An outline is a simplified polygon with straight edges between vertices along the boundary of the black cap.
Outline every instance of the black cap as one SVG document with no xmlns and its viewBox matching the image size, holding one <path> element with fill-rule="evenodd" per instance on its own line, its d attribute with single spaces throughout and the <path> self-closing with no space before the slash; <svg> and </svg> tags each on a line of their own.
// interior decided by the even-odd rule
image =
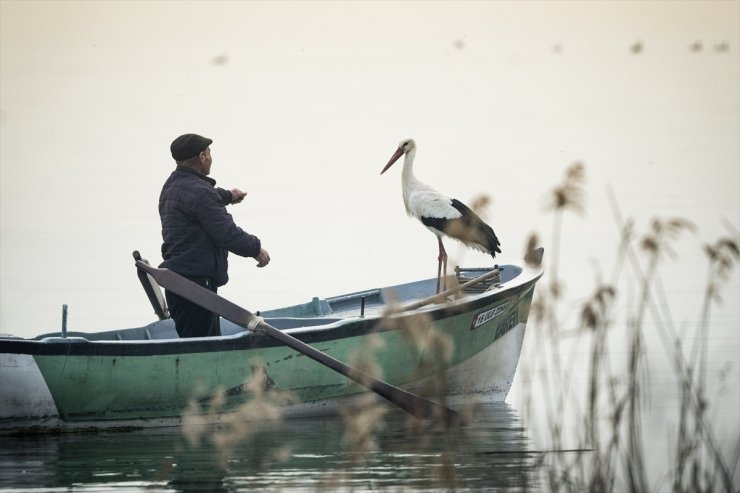
<svg viewBox="0 0 740 493">
<path fill-rule="evenodd" d="M 178 137 L 172 142 L 170 147 L 172 156 L 175 161 L 183 161 L 198 155 L 198 154 L 206 149 L 214 141 L 196 134 L 185 134 Z"/>
</svg>

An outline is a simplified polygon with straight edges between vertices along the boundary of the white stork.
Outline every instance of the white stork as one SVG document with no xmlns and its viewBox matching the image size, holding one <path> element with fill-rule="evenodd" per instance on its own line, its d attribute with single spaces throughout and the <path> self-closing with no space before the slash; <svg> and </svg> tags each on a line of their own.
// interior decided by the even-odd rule
<svg viewBox="0 0 740 493">
<path fill-rule="evenodd" d="M 402 189 L 404 204 L 408 214 L 416 218 L 437 236 L 439 248 L 437 280 L 437 292 L 440 292 L 440 282 L 443 266 L 445 278 L 447 270 L 447 255 L 442 240 L 443 235 L 460 241 L 469 247 L 488 254 L 495 258 L 496 253 L 501 253 L 499 241 L 491 227 L 461 201 L 450 198 L 418 180 L 413 173 L 413 163 L 416 152 L 416 145 L 414 139 L 407 139 L 400 142 L 398 148 L 381 172 L 381 175 L 393 165 L 401 156 L 405 155 L 402 177 Z"/>
</svg>

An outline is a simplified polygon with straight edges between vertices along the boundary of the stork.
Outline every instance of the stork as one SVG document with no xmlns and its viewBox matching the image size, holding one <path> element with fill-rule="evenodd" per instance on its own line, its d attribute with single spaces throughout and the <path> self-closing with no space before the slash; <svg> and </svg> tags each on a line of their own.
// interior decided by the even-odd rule
<svg viewBox="0 0 740 493">
<path fill-rule="evenodd" d="M 417 219 L 437 237 L 439 249 L 437 277 L 437 292 L 439 294 L 443 268 L 445 278 L 447 273 L 447 254 L 443 245 L 442 236 L 446 236 L 461 242 L 470 248 L 489 254 L 494 258 L 497 253 L 501 253 L 499 241 L 491 227 L 461 201 L 448 197 L 417 179 L 413 172 L 413 164 L 416 153 L 416 143 L 412 138 L 401 141 L 397 149 L 381 172 L 381 175 L 391 167 L 401 156 L 405 156 L 402 174 L 402 191 L 405 208 L 408 214 Z"/>
</svg>

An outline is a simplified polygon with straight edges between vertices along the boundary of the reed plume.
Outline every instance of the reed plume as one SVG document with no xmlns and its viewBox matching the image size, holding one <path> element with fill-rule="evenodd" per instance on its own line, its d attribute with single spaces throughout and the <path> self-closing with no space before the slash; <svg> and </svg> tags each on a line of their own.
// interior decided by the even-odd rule
<svg viewBox="0 0 740 493">
<path fill-rule="evenodd" d="M 562 237 L 562 215 L 568 209 L 583 214 L 584 169 L 574 165 L 565 178 L 549 195 L 548 210 L 554 212 L 552 246 L 549 260 L 550 289 L 536 292 L 533 306 L 530 344 L 534 343 L 520 364 L 525 416 L 533 414 L 532 395 L 537 393 L 548 408 L 545 414 L 551 447 L 556 450 L 562 449 L 564 436 L 580 437 L 582 454 L 574 456 L 557 453 L 543 456 L 541 471 L 548 491 L 640 492 L 653 490 L 647 471 L 648 454 L 656 445 L 645 443 L 643 418 L 650 387 L 645 332 L 649 317 L 655 326 L 672 365 L 680 391 L 678 431 L 675 442 L 673 466 L 658 477 L 658 481 L 669 481 L 674 492 L 733 491 L 734 470 L 722 454 L 707 416 L 708 402 L 704 388 L 711 306 L 721 301 L 721 287 L 731 276 L 738 261 L 738 241 L 732 237 L 725 237 L 703 247 L 709 263 L 703 305 L 694 343 L 689 357 L 674 326 L 658 273 L 662 265 L 676 257 L 676 242 L 698 230 L 692 222 L 683 218 L 656 218 L 650 221 L 642 234 L 637 230 L 635 219 L 622 219 L 612 192 L 608 192 L 620 237 L 609 281 L 598 279 L 593 293 L 581 304 L 576 331 L 560 331 L 569 324 L 561 320 L 556 307 L 564 302 L 564 282 L 558 277 L 559 247 Z M 590 342 L 588 371 L 583 394 L 569 389 L 573 368 L 561 365 L 560 353 L 569 345 L 574 356 L 582 339 Z M 616 353 L 608 349 L 614 330 L 623 324 L 628 328 L 626 360 L 615 365 L 612 359 Z M 622 308 L 617 285 L 628 283 L 623 292 L 637 292 L 637 302 L 633 308 Z M 573 430 L 564 430 L 562 425 L 566 407 L 585 427 Z M 526 388 L 536 385 L 532 375 L 544 375 L 541 389 Z M 740 464 L 740 445 L 731 464 Z M 528 368 L 534 358 L 535 370 Z M 630 267 L 634 278 L 627 276 Z M 550 329 L 542 333 L 542 325 Z"/>
</svg>

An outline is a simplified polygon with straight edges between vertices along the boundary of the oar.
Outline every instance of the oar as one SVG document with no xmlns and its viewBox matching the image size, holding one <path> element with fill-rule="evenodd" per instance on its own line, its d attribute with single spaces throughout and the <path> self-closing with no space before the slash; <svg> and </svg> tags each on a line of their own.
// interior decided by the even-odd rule
<svg viewBox="0 0 740 493">
<path fill-rule="evenodd" d="M 417 309 L 428 304 L 444 302 L 451 295 L 471 287 L 498 275 L 501 271 L 497 268 L 495 268 L 482 275 L 457 286 L 410 304 L 391 309 L 385 314 L 393 314 Z"/>
<path fill-rule="evenodd" d="M 137 268 L 146 272 L 154 278 L 159 285 L 207 309 L 236 324 L 254 332 L 266 334 L 302 354 L 330 368 L 362 385 L 416 417 L 422 419 L 442 419 L 449 424 L 459 420 L 458 413 L 438 403 L 406 391 L 361 372 L 338 360 L 306 344 L 286 333 L 268 324 L 260 317 L 255 316 L 247 310 L 229 301 L 215 293 L 167 269 L 153 267 L 141 261 L 136 261 Z"/>
</svg>

